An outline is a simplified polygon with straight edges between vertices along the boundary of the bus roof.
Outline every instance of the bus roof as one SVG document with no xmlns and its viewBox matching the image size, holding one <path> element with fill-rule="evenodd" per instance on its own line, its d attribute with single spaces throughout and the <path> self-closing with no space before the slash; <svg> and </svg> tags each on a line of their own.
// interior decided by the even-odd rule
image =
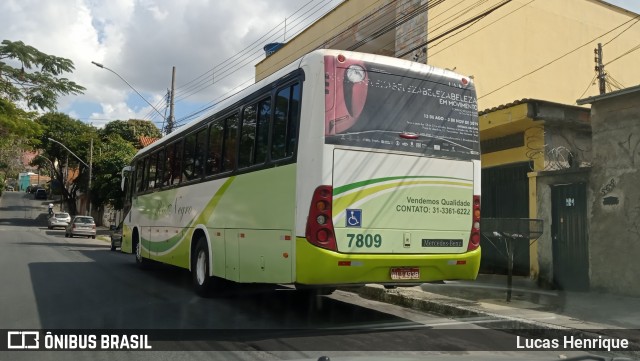
<svg viewBox="0 0 640 361">
<path fill-rule="evenodd" d="M 182 126 L 177 130 L 146 147 L 138 151 L 134 158 L 135 159 L 159 147 L 164 146 L 183 134 L 190 132 L 199 126 L 202 121 L 223 110 L 263 87 L 285 76 L 295 70 L 301 67 L 305 59 L 317 59 L 327 55 L 332 55 L 336 56 L 342 54 L 350 59 L 354 59 L 368 61 L 385 65 L 403 68 L 407 71 L 420 74 L 430 74 L 459 81 L 463 76 L 450 70 L 439 68 L 429 65 L 392 57 L 380 55 L 331 49 L 317 49 L 301 57 L 274 73 L 256 83 L 253 84 L 224 99 L 213 106 L 212 110 Z M 470 87 L 474 87 L 472 78 L 467 77 Z"/>
</svg>

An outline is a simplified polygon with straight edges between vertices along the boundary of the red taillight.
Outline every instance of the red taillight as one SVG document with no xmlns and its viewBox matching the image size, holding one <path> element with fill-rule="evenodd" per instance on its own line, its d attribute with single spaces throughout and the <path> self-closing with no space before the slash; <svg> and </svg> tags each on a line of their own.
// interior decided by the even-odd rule
<svg viewBox="0 0 640 361">
<path fill-rule="evenodd" d="M 338 62 L 343 63 L 346 61 L 346 57 L 342 54 L 339 54 L 337 57 Z"/>
<path fill-rule="evenodd" d="M 473 198 L 472 228 L 467 251 L 472 251 L 478 248 L 480 244 L 480 217 L 481 213 L 480 210 L 480 195 L 474 195 Z"/>
<path fill-rule="evenodd" d="M 314 192 L 311 203 L 307 222 L 306 233 L 306 237 L 309 242 L 319 247 L 331 250 L 337 250 L 332 218 L 332 186 L 318 186 Z"/>
</svg>

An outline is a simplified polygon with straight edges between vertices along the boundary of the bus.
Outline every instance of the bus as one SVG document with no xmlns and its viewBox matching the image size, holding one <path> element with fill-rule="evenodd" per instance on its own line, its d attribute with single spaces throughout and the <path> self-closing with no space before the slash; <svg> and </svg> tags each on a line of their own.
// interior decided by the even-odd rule
<svg viewBox="0 0 640 361">
<path fill-rule="evenodd" d="M 122 175 L 126 198 L 121 251 L 135 254 L 136 263 L 156 261 L 190 270 L 196 292 L 202 295 L 228 282 L 282 284 L 305 290 L 318 290 L 327 293 L 340 286 L 371 284 L 403 286 L 433 281 L 477 278 L 480 260 L 480 154 L 477 101 L 473 80 L 448 70 L 396 58 L 370 54 L 324 49 L 309 53 L 275 73 L 219 103 L 211 113 L 193 121 L 139 151 Z"/>
</svg>

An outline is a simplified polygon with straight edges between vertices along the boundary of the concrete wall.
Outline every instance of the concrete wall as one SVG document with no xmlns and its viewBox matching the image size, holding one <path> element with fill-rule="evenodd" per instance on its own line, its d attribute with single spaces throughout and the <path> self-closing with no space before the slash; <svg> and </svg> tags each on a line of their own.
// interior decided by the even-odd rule
<svg viewBox="0 0 640 361">
<path fill-rule="evenodd" d="M 640 90 L 633 93 L 595 102 L 592 106 L 592 123 L 594 156 L 589 191 L 593 194 L 590 216 L 591 283 L 593 287 L 617 293 L 640 296 L 640 270 L 637 265 L 640 252 Z"/>
<path fill-rule="evenodd" d="M 590 130 L 580 129 L 575 129 L 558 125 L 546 125 L 544 128 L 544 136 L 545 140 L 544 149 L 544 170 L 547 171 L 564 169 L 574 167 L 586 167 L 591 165 L 592 161 L 592 139 Z"/>
</svg>

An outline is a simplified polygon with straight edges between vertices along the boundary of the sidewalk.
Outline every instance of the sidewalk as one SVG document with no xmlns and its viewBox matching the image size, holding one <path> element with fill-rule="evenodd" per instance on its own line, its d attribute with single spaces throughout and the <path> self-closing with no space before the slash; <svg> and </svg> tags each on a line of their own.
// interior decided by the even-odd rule
<svg viewBox="0 0 640 361">
<path fill-rule="evenodd" d="M 536 282 L 526 277 L 513 277 L 512 295 L 511 302 L 506 302 L 507 280 L 506 276 L 480 274 L 476 281 L 448 281 L 442 284 L 425 284 L 415 287 L 388 289 L 378 285 L 368 285 L 357 290 L 351 290 L 363 297 L 454 318 L 460 320 L 468 319 L 469 322 L 496 329 L 527 330 L 535 330 L 547 332 L 554 330 L 571 333 L 581 337 L 593 337 L 599 335 L 627 338 L 631 343 L 640 344 L 640 298 L 636 298 L 595 292 L 576 292 L 540 289 Z"/>
</svg>

